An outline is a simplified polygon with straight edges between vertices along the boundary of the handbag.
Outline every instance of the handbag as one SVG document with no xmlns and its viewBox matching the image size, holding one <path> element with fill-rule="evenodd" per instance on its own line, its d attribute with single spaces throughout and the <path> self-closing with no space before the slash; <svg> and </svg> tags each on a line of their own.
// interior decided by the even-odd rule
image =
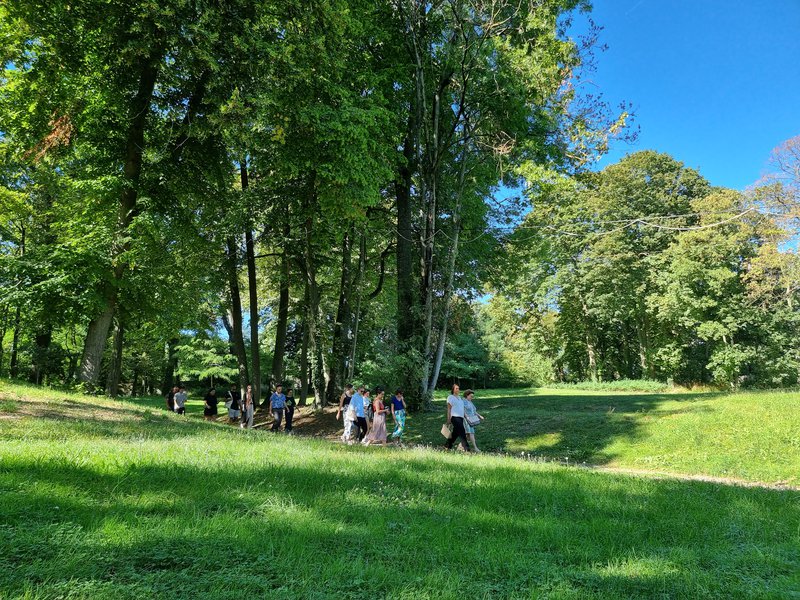
<svg viewBox="0 0 800 600">
<path fill-rule="evenodd" d="M 227 401 L 226 400 L 225 404 L 224 404 L 227 409 L 230 409 L 232 405 L 232 399 Z"/>
<path fill-rule="evenodd" d="M 470 426 L 474 427 L 480 424 L 480 418 L 479 418 L 476 413 L 475 415 L 467 415 L 465 418 L 467 422 Z"/>
<path fill-rule="evenodd" d="M 442 427 L 441 432 L 442 436 L 448 439 L 451 437 L 452 433 L 452 425 L 448 423 L 446 423 L 442 425 Z"/>
</svg>

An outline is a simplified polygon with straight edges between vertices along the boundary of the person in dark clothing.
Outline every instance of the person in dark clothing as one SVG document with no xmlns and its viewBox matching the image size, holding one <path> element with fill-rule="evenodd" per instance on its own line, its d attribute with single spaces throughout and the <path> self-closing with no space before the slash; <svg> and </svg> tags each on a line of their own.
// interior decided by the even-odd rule
<svg viewBox="0 0 800 600">
<path fill-rule="evenodd" d="M 175 394 L 180 390 L 177 386 L 170 389 L 166 397 L 166 403 L 169 411 L 173 413 L 175 409 L 174 398 Z"/>
<path fill-rule="evenodd" d="M 294 391 L 291 387 L 286 391 L 285 410 L 285 422 L 284 431 L 291 434 L 293 426 L 292 423 L 296 405 L 296 401 L 294 395 Z"/>
<path fill-rule="evenodd" d="M 357 400 L 355 395 L 351 402 L 351 403 L 356 402 L 357 425 L 359 429 L 358 437 L 358 441 L 362 442 L 368 433 L 369 427 L 369 422 L 367 416 L 367 405 L 371 406 L 372 402 L 370 396 L 370 390 L 366 389 L 363 386 L 359 388 L 360 396 L 360 401 Z"/>
<path fill-rule="evenodd" d="M 214 421 L 218 414 L 218 403 L 219 401 L 216 395 L 216 388 L 211 388 L 204 398 L 204 416 L 205 420 Z"/>
<path fill-rule="evenodd" d="M 226 407 L 228 408 L 228 413 L 230 424 L 238 421 L 240 414 L 240 410 L 241 394 L 237 385 L 233 383 L 227 395 Z"/>
</svg>

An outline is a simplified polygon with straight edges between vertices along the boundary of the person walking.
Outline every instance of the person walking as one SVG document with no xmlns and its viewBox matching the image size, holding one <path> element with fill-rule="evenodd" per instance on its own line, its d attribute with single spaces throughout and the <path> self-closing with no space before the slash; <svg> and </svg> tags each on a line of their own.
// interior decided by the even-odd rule
<svg viewBox="0 0 800 600">
<path fill-rule="evenodd" d="M 481 452 L 476 443 L 475 432 L 475 426 L 485 419 L 479 414 L 473 402 L 474 393 L 471 389 L 464 392 L 464 428 L 469 442 L 474 452 L 479 453 Z"/>
<path fill-rule="evenodd" d="M 447 403 L 447 423 L 452 425 L 452 432 L 446 443 L 446 448 L 451 450 L 456 440 L 460 438 L 460 443 L 463 449 L 468 452 L 470 451 L 464 427 L 464 420 L 465 410 L 464 401 L 459 394 L 460 388 L 456 383 L 452 388 L 452 393 L 448 396 Z"/>
<path fill-rule="evenodd" d="M 293 424 L 293 418 L 296 406 L 296 401 L 294 395 L 294 391 L 291 387 L 287 389 L 285 401 L 286 405 L 285 414 L 285 422 L 284 431 L 288 434 L 292 434 Z"/>
<path fill-rule="evenodd" d="M 362 443 L 368 446 L 374 443 L 379 443 L 386 447 L 387 440 L 386 417 L 388 411 L 383 403 L 384 391 L 382 387 L 376 387 L 374 399 L 372 403 L 373 413 L 373 420 L 371 430 Z"/>
<path fill-rule="evenodd" d="M 358 391 L 351 400 L 350 405 L 353 419 L 358 430 L 358 441 L 361 442 L 367 434 L 368 426 L 365 414 L 365 394 L 368 398 L 368 392 L 362 384 L 358 389 Z"/>
<path fill-rule="evenodd" d="M 278 384 L 275 391 L 271 396 L 269 409 L 274 419 L 272 424 L 271 431 L 276 432 L 280 430 L 286 406 L 286 397 L 282 392 L 283 386 Z"/>
<path fill-rule="evenodd" d="M 176 386 L 171 388 L 166 396 L 166 403 L 169 411 L 174 413 L 175 409 L 175 405 L 174 400 L 175 394 L 179 392 L 179 387 Z"/>
<path fill-rule="evenodd" d="M 232 424 L 238 421 L 240 417 L 241 398 L 241 394 L 237 384 L 232 383 L 227 395 L 227 400 L 225 405 L 228 410 L 229 422 Z"/>
<path fill-rule="evenodd" d="M 406 411 L 406 405 L 402 389 L 397 389 L 391 398 L 390 402 L 391 413 L 395 424 L 395 428 L 391 437 L 397 444 L 402 445 L 402 435 L 405 429 Z"/>
<path fill-rule="evenodd" d="M 176 393 L 174 398 L 175 408 L 175 412 L 181 415 L 185 415 L 185 404 L 188 396 L 186 392 L 186 388 L 182 386 L 179 389 L 178 393 Z"/>
<path fill-rule="evenodd" d="M 219 400 L 216 394 L 216 389 L 212 387 L 204 398 L 204 419 L 211 421 L 215 420 L 218 414 L 218 404 Z"/>
<path fill-rule="evenodd" d="M 353 421 L 348 416 L 350 412 L 350 405 L 354 390 L 352 384 L 347 384 L 340 398 L 336 416 L 337 421 L 343 415 L 344 434 L 339 438 L 344 442 L 348 444 L 352 437 Z"/>
<path fill-rule="evenodd" d="M 250 429 L 253 427 L 254 408 L 252 386 L 248 384 L 244 396 L 241 413 L 241 420 L 240 427 Z"/>
</svg>

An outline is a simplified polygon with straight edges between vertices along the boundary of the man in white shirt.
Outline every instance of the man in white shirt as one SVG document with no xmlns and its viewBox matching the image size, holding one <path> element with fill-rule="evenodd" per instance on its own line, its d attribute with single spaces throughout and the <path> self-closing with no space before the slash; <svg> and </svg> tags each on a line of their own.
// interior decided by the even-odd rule
<svg viewBox="0 0 800 600">
<path fill-rule="evenodd" d="M 175 412 L 182 415 L 185 414 L 185 404 L 187 397 L 186 388 L 181 385 L 179 392 L 175 394 L 174 398 L 175 408 Z"/>
</svg>

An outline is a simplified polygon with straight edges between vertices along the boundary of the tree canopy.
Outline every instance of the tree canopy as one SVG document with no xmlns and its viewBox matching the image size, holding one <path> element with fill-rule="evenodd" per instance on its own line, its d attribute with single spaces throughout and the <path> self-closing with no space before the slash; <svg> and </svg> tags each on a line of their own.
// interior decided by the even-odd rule
<svg viewBox="0 0 800 600">
<path fill-rule="evenodd" d="M 747 194 L 713 188 L 699 173 L 658 152 L 639 152 L 597 173 L 588 169 L 613 137 L 633 135 L 627 108 L 615 110 L 577 85 L 592 63 L 598 30 L 579 40 L 569 36 L 570 19 L 591 6 L 580 0 L 302 1 L 235 0 L 224 4 L 185 0 L 115 3 L 18 0 L 0 6 L 0 360 L 0 374 L 118 394 L 162 391 L 180 379 L 209 385 L 221 381 L 262 386 L 292 380 L 318 404 L 335 401 L 347 380 L 404 387 L 411 407 L 423 407 L 436 387 L 460 379 L 478 385 L 641 377 L 691 382 L 782 384 L 796 381 L 795 321 L 798 265 L 788 248 L 797 216 L 796 139 L 777 151 L 775 175 Z"/>
</svg>

